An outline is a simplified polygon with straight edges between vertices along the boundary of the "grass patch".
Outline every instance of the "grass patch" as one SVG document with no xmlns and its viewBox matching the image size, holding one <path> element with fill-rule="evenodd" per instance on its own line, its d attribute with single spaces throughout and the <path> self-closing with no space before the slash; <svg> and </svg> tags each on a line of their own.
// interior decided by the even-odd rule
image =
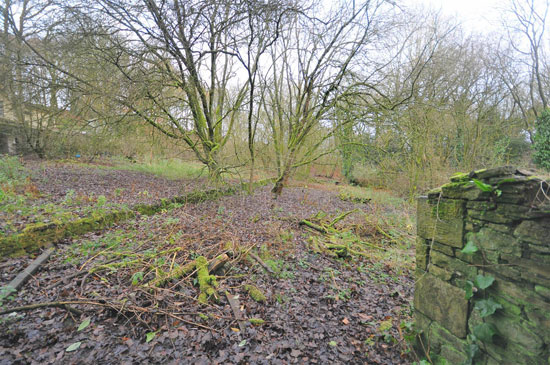
<svg viewBox="0 0 550 365">
<path fill-rule="evenodd" d="M 389 243 L 393 242 L 408 248 L 413 245 L 415 232 L 415 218 L 414 206 L 404 199 L 393 195 L 387 191 L 351 186 L 344 186 L 339 189 L 339 196 L 342 200 L 353 201 L 364 201 L 369 200 L 367 204 L 370 209 L 370 213 L 365 215 L 366 223 L 366 227 L 371 227 L 375 229 L 376 233 L 380 234 L 383 243 Z"/>
<path fill-rule="evenodd" d="M 154 174 L 155 175 L 174 180 L 181 179 L 196 178 L 205 175 L 206 171 L 203 165 L 196 162 L 184 161 L 177 159 L 164 159 L 160 160 L 154 160 L 141 163 L 132 163 L 125 161 L 121 161 L 117 163 L 116 168 L 132 171 Z"/>
<path fill-rule="evenodd" d="M 0 156 L 0 185 L 7 185 L 11 187 L 15 187 L 24 184 L 28 175 L 27 175 L 26 171 L 22 165 L 17 157 L 11 156 Z"/>
<path fill-rule="evenodd" d="M 405 200 L 392 194 L 388 191 L 347 185 L 341 187 L 339 190 L 339 196 L 342 200 L 351 201 L 370 201 L 370 203 L 396 208 L 400 208 L 408 204 Z"/>
</svg>

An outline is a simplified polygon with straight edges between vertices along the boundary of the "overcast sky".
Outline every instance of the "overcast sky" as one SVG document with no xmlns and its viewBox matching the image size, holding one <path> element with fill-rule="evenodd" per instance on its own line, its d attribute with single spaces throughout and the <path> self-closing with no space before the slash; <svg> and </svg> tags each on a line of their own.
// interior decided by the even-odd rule
<svg viewBox="0 0 550 365">
<path fill-rule="evenodd" d="M 486 32 L 494 31 L 498 28 L 499 24 L 500 13 L 499 9 L 506 2 L 502 0 L 403 0 L 399 3 L 410 5 L 422 5 L 429 6 L 437 10 L 441 10 L 443 14 L 450 16 L 457 17 L 464 25 L 464 29 Z"/>
</svg>

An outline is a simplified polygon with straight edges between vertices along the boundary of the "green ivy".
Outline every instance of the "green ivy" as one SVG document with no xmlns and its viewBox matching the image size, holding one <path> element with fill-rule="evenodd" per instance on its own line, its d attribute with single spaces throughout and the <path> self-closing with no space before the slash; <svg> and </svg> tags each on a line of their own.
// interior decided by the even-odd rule
<svg viewBox="0 0 550 365">
<path fill-rule="evenodd" d="M 465 293 L 465 297 L 468 301 L 473 298 L 474 303 L 474 310 L 478 311 L 481 318 L 486 318 L 494 314 L 499 309 L 503 309 L 502 305 L 489 298 L 474 298 L 474 295 L 479 291 L 483 291 L 493 285 L 495 278 L 491 275 L 484 275 L 478 274 L 474 281 L 466 281 L 464 287 Z M 466 344 L 465 351 L 468 357 L 464 364 L 469 365 L 474 364 L 480 349 L 479 342 L 486 343 L 491 343 L 497 332 L 496 328 L 490 323 L 483 322 L 474 326 L 471 334 L 467 336 L 468 343 Z M 461 252 L 465 254 L 473 254 L 479 250 L 473 242 L 469 241 Z M 477 182 L 476 185 L 480 186 Z"/>
<path fill-rule="evenodd" d="M 472 179 L 472 181 L 478 188 L 484 192 L 488 192 L 493 194 L 499 197 L 503 194 L 501 190 L 496 188 L 489 184 L 487 184 L 477 179 Z"/>
<path fill-rule="evenodd" d="M 485 276 L 483 275 L 477 275 L 474 283 L 477 287 L 481 289 L 485 289 L 491 286 L 493 283 L 495 279 L 493 276 L 489 275 Z"/>
<path fill-rule="evenodd" d="M 490 299 L 485 299 L 477 301 L 474 308 L 480 312 L 480 316 L 483 318 L 487 317 L 493 314 L 494 314 L 497 309 L 502 309 L 502 305 L 489 298 Z"/>
<path fill-rule="evenodd" d="M 460 251 L 463 253 L 466 254 L 472 254 L 478 251 L 478 249 L 472 241 L 468 241 L 464 248 Z"/>
</svg>

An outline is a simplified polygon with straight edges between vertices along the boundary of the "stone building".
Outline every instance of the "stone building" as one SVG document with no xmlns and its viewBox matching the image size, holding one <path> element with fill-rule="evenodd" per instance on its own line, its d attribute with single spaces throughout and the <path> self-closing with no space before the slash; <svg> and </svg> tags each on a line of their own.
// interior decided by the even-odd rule
<svg viewBox="0 0 550 365">
<path fill-rule="evenodd" d="M 24 125 L 18 121 L 9 98 L 0 89 L 0 155 L 5 154 L 14 155 L 30 153 L 31 149 L 26 142 L 26 137 L 25 128 L 27 128 L 27 132 L 33 134 L 31 131 L 37 130 L 41 124 L 44 124 L 44 120 L 49 114 L 45 107 L 40 105 L 25 103 L 23 110 L 25 122 Z"/>
<path fill-rule="evenodd" d="M 0 154 L 5 154 L 14 155 L 18 153 L 18 145 L 20 145 L 21 137 L 21 131 L 14 121 L 15 119 L 10 106 L 11 105 L 6 97 L 0 94 Z"/>
</svg>

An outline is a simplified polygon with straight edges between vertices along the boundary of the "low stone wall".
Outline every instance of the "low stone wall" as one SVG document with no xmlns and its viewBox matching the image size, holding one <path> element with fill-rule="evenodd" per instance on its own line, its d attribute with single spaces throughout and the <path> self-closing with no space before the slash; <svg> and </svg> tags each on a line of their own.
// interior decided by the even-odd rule
<svg viewBox="0 0 550 365">
<path fill-rule="evenodd" d="M 414 301 L 417 328 L 420 332 L 416 345 L 419 355 L 437 364 L 444 358 L 451 364 L 473 363 L 478 364 L 549 364 L 550 358 L 550 187 L 544 179 L 531 176 L 528 172 L 508 166 L 452 176 L 450 183 L 418 199 L 418 236 L 416 248 L 417 278 Z"/>
<path fill-rule="evenodd" d="M 90 216 L 67 222 L 57 221 L 46 224 L 42 223 L 30 224 L 25 227 L 22 232 L 5 237 L 0 237 L 0 261 L 2 258 L 23 256 L 49 244 L 55 243 L 65 238 L 81 235 L 85 233 L 99 230 L 134 217 L 137 213 L 145 215 L 153 215 L 165 209 L 169 209 L 178 204 L 194 204 L 210 200 L 214 200 L 226 195 L 232 195 L 248 187 L 248 184 L 244 183 L 239 185 L 230 186 L 225 188 L 191 192 L 171 199 L 162 199 L 159 203 L 151 204 L 139 204 L 134 206 L 129 210 L 103 211 L 93 212 Z M 253 189 L 271 183 L 275 179 L 265 179 L 253 183 Z"/>
</svg>

